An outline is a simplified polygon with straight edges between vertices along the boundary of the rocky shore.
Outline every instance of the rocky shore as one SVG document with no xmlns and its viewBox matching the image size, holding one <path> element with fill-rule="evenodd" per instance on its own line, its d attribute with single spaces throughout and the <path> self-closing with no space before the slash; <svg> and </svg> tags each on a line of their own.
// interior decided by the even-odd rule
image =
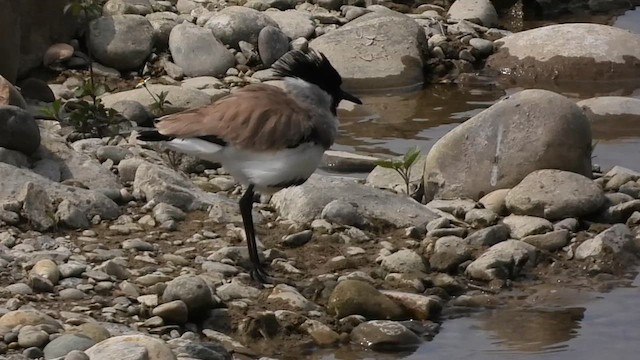
<svg viewBox="0 0 640 360">
<path fill-rule="evenodd" d="M 576 102 L 551 90 L 531 89 L 514 92 L 445 135 L 412 168 L 413 197 L 406 195 L 406 183 L 392 170 L 376 166 L 374 158 L 331 151 L 325 156 L 325 166 L 372 169 L 365 180 L 315 174 L 306 184 L 256 200 L 255 210 L 261 259 L 270 273 L 291 281 L 260 289 L 248 278 L 249 261 L 237 203 L 241 189 L 222 167 L 136 141 L 136 127 L 168 113 L 208 104 L 251 82 L 273 82 L 269 66 L 290 48 L 322 50 L 338 68 L 350 88 L 362 91 L 420 88 L 434 82 L 473 82 L 481 72 L 496 72 L 513 84 L 574 82 L 578 73 L 593 84 L 623 82 L 633 78 L 640 60 L 640 36 L 602 24 L 564 24 L 513 33 L 500 25 L 502 14 L 489 0 L 433 1 L 425 4 L 330 0 L 312 3 L 286 0 L 251 0 L 245 3 L 201 0 L 111 0 L 99 3 L 101 11 L 75 39 L 43 46 L 37 65 L 57 75 L 48 83 L 19 68 L 35 61 L 9 64 L 9 57 L 0 62 L 0 216 L 0 359 L 126 359 L 137 360 L 300 359 L 320 348 L 337 348 L 349 343 L 376 351 L 398 351 L 414 348 L 437 335 L 440 324 L 456 314 L 504 304 L 511 293 L 542 283 L 601 289 L 624 278 L 640 257 L 640 171 L 618 167 L 603 169 L 592 163 L 593 135 L 613 122 L 640 116 L 640 100 L 621 96 L 603 96 Z M 83 112 L 106 117 L 111 123 L 97 134 L 83 133 Z M 106 91 L 75 92 L 84 87 L 90 60 L 97 84 L 108 84 Z M 602 10 L 602 1 L 588 3 Z"/>
</svg>

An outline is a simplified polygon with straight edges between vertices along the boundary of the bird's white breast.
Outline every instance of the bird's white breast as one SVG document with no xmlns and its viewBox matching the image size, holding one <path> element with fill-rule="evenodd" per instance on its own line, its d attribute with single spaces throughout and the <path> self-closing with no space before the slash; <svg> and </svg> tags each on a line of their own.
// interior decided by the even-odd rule
<svg viewBox="0 0 640 360">
<path fill-rule="evenodd" d="M 225 147 L 219 154 L 223 167 L 243 185 L 254 184 L 258 192 L 268 194 L 279 190 L 273 186 L 307 179 L 315 170 L 321 161 L 324 150 L 322 146 L 312 143 L 304 143 L 295 148 L 290 148 L 267 152 L 258 152 L 239 149 L 232 146 Z"/>
</svg>

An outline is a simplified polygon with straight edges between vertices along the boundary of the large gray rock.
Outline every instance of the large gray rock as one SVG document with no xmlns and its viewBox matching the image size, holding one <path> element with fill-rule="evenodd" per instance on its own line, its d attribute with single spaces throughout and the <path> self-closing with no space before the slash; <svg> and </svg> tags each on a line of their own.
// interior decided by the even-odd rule
<svg viewBox="0 0 640 360">
<path fill-rule="evenodd" d="M 23 153 L 29 155 L 36 151 L 40 144 L 41 138 L 39 129 L 34 118 L 26 111 L 18 107 L 10 105 L 0 106 L 0 147 L 18 151 Z"/>
<path fill-rule="evenodd" d="M 640 136 L 640 99 L 631 97 L 613 96 L 604 96 L 585 99 L 576 103 L 581 107 L 591 122 L 593 135 L 596 138 L 605 140 L 622 138 L 626 138 L 630 136 Z"/>
<path fill-rule="evenodd" d="M 452 20 L 467 20 L 486 26 L 494 26 L 498 25 L 498 15 L 495 8 L 490 0 L 456 0 L 451 6 L 448 11 L 448 17 Z"/>
<path fill-rule="evenodd" d="M 177 14 L 170 12 L 158 12 L 149 14 L 146 17 L 150 23 L 154 30 L 154 42 L 155 46 L 162 49 L 166 49 L 168 47 L 170 34 L 175 26 L 179 24 L 180 20 Z"/>
<path fill-rule="evenodd" d="M 577 82 L 583 89 L 585 82 L 598 81 L 599 87 L 611 81 L 626 81 L 637 78 L 637 65 L 640 60 L 640 35 L 615 27 L 597 24 L 581 23 L 571 23 L 546 26 L 512 34 L 497 41 L 499 50 L 488 58 L 486 64 L 488 68 L 511 74 L 510 78 L 520 84 L 537 84 L 544 79 L 556 83 Z"/>
<path fill-rule="evenodd" d="M 363 15 L 343 26 L 319 37 L 310 42 L 310 47 L 325 54 L 343 78 L 345 87 L 353 89 L 360 88 L 419 88 L 424 81 L 423 66 L 427 56 L 426 36 L 422 27 L 409 17 L 388 9 L 373 12 Z"/>
<path fill-rule="evenodd" d="M 26 183 L 31 182 L 40 186 L 46 190 L 48 196 L 53 203 L 61 203 L 65 200 L 89 219 L 96 215 L 100 216 L 103 219 L 113 219 L 120 215 L 120 211 L 117 205 L 111 200 L 104 195 L 98 192 L 64 185 L 57 183 L 27 170 L 20 169 L 10 165 L 0 163 L 0 179 L 3 179 L 0 189 L 0 198 L 7 200 L 17 200 L 16 196 L 20 193 Z"/>
<path fill-rule="evenodd" d="M 81 183 L 86 187 L 93 190 L 104 191 L 108 191 L 117 194 L 122 187 L 116 175 L 112 173 L 109 169 L 101 165 L 102 164 L 88 153 L 80 152 L 70 147 L 63 137 L 48 130 L 43 127 L 41 132 L 42 136 L 42 145 L 34 155 L 34 157 L 42 160 L 46 160 L 51 165 L 56 164 L 60 166 L 52 170 L 56 170 L 55 174 L 48 171 L 40 174 L 51 176 L 51 180 L 58 181 L 73 180 Z"/>
<path fill-rule="evenodd" d="M 586 240 L 577 247 L 575 251 L 575 258 L 578 260 L 583 260 L 589 258 L 600 258 L 609 254 L 616 256 L 625 251 L 637 251 L 634 240 L 635 239 L 629 228 L 624 224 L 616 224 L 600 233 L 594 238 Z"/>
<path fill-rule="evenodd" d="M 263 64 L 266 66 L 270 66 L 289 50 L 289 41 L 286 35 L 281 30 L 276 27 L 270 26 L 266 26 L 259 32 L 258 45 L 259 54 Z"/>
<path fill-rule="evenodd" d="M 139 197 L 144 197 L 148 201 L 154 200 L 157 203 L 165 203 L 179 208 L 182 210 L 190 210 L 199 209 L 204 210 L 213 205 L 218 206 L 227 205 L 226 211 L 237 208 L 237 204 L 229 199 L 220 195 L 203 191 L 194 185 L 192 181 L 183 175 L 169 168 L 145 162 L 137 166 L 133 187 L 134 196 Z"/>
<path fill-rule="evenodd" d="M 159 94 L 164 91 L 168 94 L 166 98 L 172 105 L 166 105 L 165 109 L 167 113 L 171 113 L 207 105 L 211 103 L 211 96 L 200 90 L 172 85 L 151 84 L 147 86 L 152 93 Z M 101 97 L 102 101 L 105 106 L 110 107 L 119 102 L 125 100 L 129 100 L 136 101 L 141 104 L 149 111 L 155 102 L 147 90 L 140 88 L 111 94 L 107 94 Z"/>
<path fill-rule="evenodd" d="M 509 211 L 514 214 L 543 217 L 549 220 L 558 220 L 573 217 L 581 217 L 595 212 L 602 207 L 605 201 L 604 191 L 592 180 L 580 174 L 557 170 L 538 170 L 528 175 L 516 186 L 510 190 L 506 197 L 506 205 Z"/>
<path fill-rule="evenodd" d="M 352 180 L 313 174 L 306 183 L 300 186 L 282 190 L 272 196 L 271 203 L 283 217 L 302 223 L 308 223 L 320 216 L 325 206 L 332 201 L 337 199 L 358 204 L 359 213 L 369 220 L 377 220 L 384 221 L 399 227 L 410 226 L 416 226 L 438 218 L 435 214 L 419 203 L 403 195 L 398 195 L 359 184 Z"/>
<path fill-rule="evenodd" d="M 93 54 L 102 64 L 122 71 L 139 69 L 151 53 L 154 41 L 154 30 L 150 23 L 144 16 L 138 15 L 115 15 L 110 17 L 101 17 L 90 22 L 89 42 L 89 47 Z"/>
<path fill-rule="evenodd" d="M 269 17 L 258 11 L 250 8 L 239 6 L 229 6 L 214 14 L 205 24 L 205 28 L 211 29 L 216 38 L 226 45 L 239 49 L 239 41 L 245 41 L 257 46 L 259 33 L 264 27 L 269 25 L 277 27 L 277 23 Z"/>
<path fill-rule="evenodd" d="M 204 28 L 188 23 L 184 23 L 174 27 L 169 38 L 169 46 L 174 62 L 184 70 L 185 75 L 193 77 L 210 75 L 215 76 L 223 74 L 231 67 L 235 65 L 235 58 L 231 52 L 215 37 L 210 29 Z"/>
<path fill-rule="evenodd" d="M 302 37 L 309 39 L 315 34 L 315 26 L 309 15 L 296 10 L 287 10 L 285 11 L 266 11 L 263 13 L 274 21 L 275 21 L 284 34 L 288 36 L 292 40 Z"/>
<path fill-rule="evenodd" d="M 455 128 L 435 143 L 427 156 L 424 172 L 426 199 L 467 197 L 476 200 L 497 189 L 512 188 L 531 172 L 541 169 L 556 169 L 574 172 L 591 178 L 591 131 L 589 121 L 579 107 L 564 96 L 545 90 L 522 90 L 498 102 Z"/>
<path fill-rule="evenodd" d="M 537 251 L 536 247 L 521 241 L 515 240 L 507 240 L 493 246 L 474 261 L 466 268 L 465 273 L 471 278 L 479 280 L 488 281 L 496 279 L 512 279 L 516 277 L 526 265 L 535 265 Z"/>
<path fill-rule="evenodd" d="M 629 115 L 640 116 L 640 99 L 632 97 L 614 96 L 602 96 L 582 100 L 577 102 L 577 105 L 581 107 L 592 121 L 597 120 L 598 117 L 603 117 L 619 115 Z"/>
</svg>

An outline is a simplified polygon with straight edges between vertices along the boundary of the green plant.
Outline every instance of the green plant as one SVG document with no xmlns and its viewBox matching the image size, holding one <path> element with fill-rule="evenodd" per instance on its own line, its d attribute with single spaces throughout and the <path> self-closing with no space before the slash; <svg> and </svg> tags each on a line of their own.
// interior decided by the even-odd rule
<svg viewBox="0 0 640 360">
<path fill-rule="evenodd" d="M 402 159 L 389 159 L 379 160 L 375 162 L 375 164 L 384 168 L 392 169 L 396 171 L 401 177 L 405 183 L 406 189 L 407 194 L 411 194 L 410 188 L 411 182 L 411 169 L 420 155 L 420 149 L 416 147 L 413 147 L 406 152 Z"/>
<path fill-rule="evenodd" d="M 82 19 L 84 23 L 85 33 L 88 37 L 90 30 L 90 26 L 89 26 L 91 19 L 98 17 L 102 14 L 102 6 L 100 0 L 70 0 L 70 2 L 64 7 L 64 13 L 71 12 L 74 16 Z M 91 47 L 88 45 L 87 50 L 89 73 L 89 77 L 90 87 L 95 90 L 95 79 L 93 69 L 93 64 L 91 51 Z"/>
<path fill-rule="evenodd" d="M 167 98 L 169 92 L 161 91 L 158 95 L 151 92 L 146 83 L 151 79 L 149 78 L 145 78 L 139 82 L 136 86 L 136 88 L 143 87 L 149 94 L 152 98 L 154 102 L 151 106 L 151 110 L 155 112 L 160 116 L 165 115 L 166 111 L 166 105 L 172 105 L 171 103 Z"/>
<path fill-rule="evenodd" d="M 63 122 L 64 120 L 62 112 L 63 104 L 61 100 L 62 99 L 56 99 L 55 101 L 48 106 L 42 109 L 41 112 L 45 117 L 53 119 L 59 122 Z"/>
<path fill-rule="evenodd" d="M 118 132 L 118 124 L 122 119 L 116 111 L 105 106 L 99 97 L 109 90 L 105 84 L 97 83 L 94 74 L 90 46 L 87 50 L 86 59 L 88 63 L 89 74 L 75 90 L 74 95 L 77 99 L 69 101 L 63 104 L 59 99 L 41 111 L 44 115 L 72 126 L 83 135 L 96 136 L 100 137 L 111 135 Z M 64 8 L 65 13 L 70 12 L 84 22 L 85 34 L 89 34 L 89 23 L 92 19 L 100 16 L 102 12 L 102 5 L 100 0 L 71 0 Z"/>
</svg>

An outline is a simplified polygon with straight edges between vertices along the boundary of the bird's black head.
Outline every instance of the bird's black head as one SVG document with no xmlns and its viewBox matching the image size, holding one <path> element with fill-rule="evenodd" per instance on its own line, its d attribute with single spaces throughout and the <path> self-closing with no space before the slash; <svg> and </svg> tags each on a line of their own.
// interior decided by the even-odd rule
<svg viewBox="0 0 640 360">
<path fill-rule="evenodd" d="M 333 99 L 331 111 L 336 115 L 337 106 L 341 100 L 347 100 L 358 104 L 362 104 L 361 100 L 341 89 L 342 79 L 340 75 L 337 71 L 331 64 L 324 54 L 311 50 L 305 52 L 298 50 L 291 50 L 285 54 L 277 61 L 272 66 L 276 76 L 285 77 L 295 77 L 316 85 L 329 94 Z"/>
</svg>

